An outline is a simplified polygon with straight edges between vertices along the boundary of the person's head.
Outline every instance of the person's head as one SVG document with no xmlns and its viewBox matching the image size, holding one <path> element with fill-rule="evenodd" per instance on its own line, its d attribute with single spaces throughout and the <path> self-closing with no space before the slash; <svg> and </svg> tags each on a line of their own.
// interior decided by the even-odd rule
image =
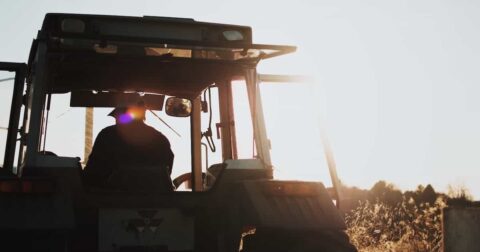
<svg viewBox="0 0 480 252">
<path fill-rule="evenodd" d="M 108 115 L 114 117 L 116 121 L 116 124 L 126 124 L 130 123 L 134 121 L 144 121 L 145 119 L 145 115 L 146 109 L 143 103 L 138 103 L 136 104 L 123 106 L 119 106 L 112 110 Z"/>
</svg>

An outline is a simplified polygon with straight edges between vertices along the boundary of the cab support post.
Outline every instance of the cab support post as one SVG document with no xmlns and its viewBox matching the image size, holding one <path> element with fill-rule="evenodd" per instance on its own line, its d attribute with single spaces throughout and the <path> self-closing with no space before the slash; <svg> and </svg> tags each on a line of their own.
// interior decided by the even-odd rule
<svg viewBox="0 0 480 252">
<path fill-rule="evenodd" d="M 222 146 L 222 160 L 234 159 L 233 145 L 234 141 L 232 139 L 232 132 L 233 116 L 231 112 L 230 108 L 232 104 L 231 89 L 231 81 L 224 81 L 226 82 L 217 83 L 219 94 L 220 123 L 217 126 L 217 130 L 220 129 L 221 140 Z"/>
<path fill-rule="evenodd" d="M 203 187 L 202 178 L 202 171 L 201 148 L 201 104 L 200 97 L 198 97 L 193 100 L 192 104 L 191 121 L 191 133 L 192 167 L 192 175 L 191 179 L 192 185 L 192 191 L 202 191 Z"/>
<path fill-rule="evenodd" d="M 30 95 L 26 111 L 29 110 L 29 122 L 26 131 L 27 135 L 26 148 L 26 159 L 19 169 L 18 175 L 21 176 L 23 167 L 28 166 L 35 166 L 37 156 L 40 145 L 41 130 L 43 127 L 42 123 L 43 111 L 43 106 L 45 99 L 45 90 L 47 79 L 47 46 L 46 41 L 38 41 L 38 46 L 34 62 L 34 74 L 31 86 Z"/>
</svg>

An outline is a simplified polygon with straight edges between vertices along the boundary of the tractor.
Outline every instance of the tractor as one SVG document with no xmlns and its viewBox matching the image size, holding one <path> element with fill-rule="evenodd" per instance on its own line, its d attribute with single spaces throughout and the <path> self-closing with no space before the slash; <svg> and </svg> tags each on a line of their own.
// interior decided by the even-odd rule
<svg viewBox="0 0 480 252">
<path fill-rule="evenodd" d="M 288 80 L 289 76 L 259 75 L 256 68 L 260 61 L 294 52 L 295 46 L 256 44 L 252 43 L 252 28 L 245 26 L 200 22 L 191 19 L 147 16 L 139 17 L 51 13 L 46 15 L 42 26 L 32 44 L 27 63 L 0 62 L 0 71 L 15 73 L 15 77 L 2 79 L 2 113 L 8 120 L 1 130 L 4 152 L 3 162 L 0 172 L 0 245 L 3 251 L 197 251 L 223 252 L 244 251 L 356 251 L 345 232 L 345 223 L 332 198 L 332 193 L 320 182 L 290 181 L 275 180 L 260 91 L 261 82 L 280 82 Z M 171 141 L 174 148 L 173 182 L 177 190 L 168 193 L 151 190 L 112 190 L 87 186 L 82 179 L 85 165 L 91 150 L 96 129 L 92 125 L 103 125 L 108 118 L 93 119 L 105 111 L 131 101 L 141 101 L 147 108 L 147 124 L 156 124 Z M 79 158 L 83 142 L 84 156 Z M 248 127 L 247 133 L 240 132 Z"/>
</svg>

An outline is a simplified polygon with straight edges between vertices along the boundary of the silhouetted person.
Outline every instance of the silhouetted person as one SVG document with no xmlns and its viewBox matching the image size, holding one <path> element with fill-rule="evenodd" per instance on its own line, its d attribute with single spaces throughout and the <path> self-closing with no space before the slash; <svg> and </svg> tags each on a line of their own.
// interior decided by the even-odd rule
<svg viewBox="0 0 480 252">
<path fill-rule="evenodd" d="M 105 128 L 98 134 L 84 171 L 84 181 L 87 185 L 111 189 L 152 192 L 157 191 L 173 191 L 172 181 L 170 177 L 173 163 L 174 155 L 171 150 L 169 141 L 163 134 L 144 123 L 145 117 L 145 107 L 141 104 L 133 106 L 115 108 L 109 115 L 115 118 L 116 124 Z"/>
</svg>

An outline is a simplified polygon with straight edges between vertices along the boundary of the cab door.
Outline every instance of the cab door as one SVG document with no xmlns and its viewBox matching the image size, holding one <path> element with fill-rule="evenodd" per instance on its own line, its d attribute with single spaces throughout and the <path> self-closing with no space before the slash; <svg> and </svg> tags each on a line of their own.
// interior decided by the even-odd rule
<svg viewBox="0 0 480 252">
<path fill-rule="evenodd" d="M 0 62 L 0 168 L 0 174 L 16 174 L 16 168 L 14 162 L 16 149 L 19 138 L 19 122 L 21 111 L 24 88 L 27 69 L 27 65 L 23 63 Z"/>
</svg>

